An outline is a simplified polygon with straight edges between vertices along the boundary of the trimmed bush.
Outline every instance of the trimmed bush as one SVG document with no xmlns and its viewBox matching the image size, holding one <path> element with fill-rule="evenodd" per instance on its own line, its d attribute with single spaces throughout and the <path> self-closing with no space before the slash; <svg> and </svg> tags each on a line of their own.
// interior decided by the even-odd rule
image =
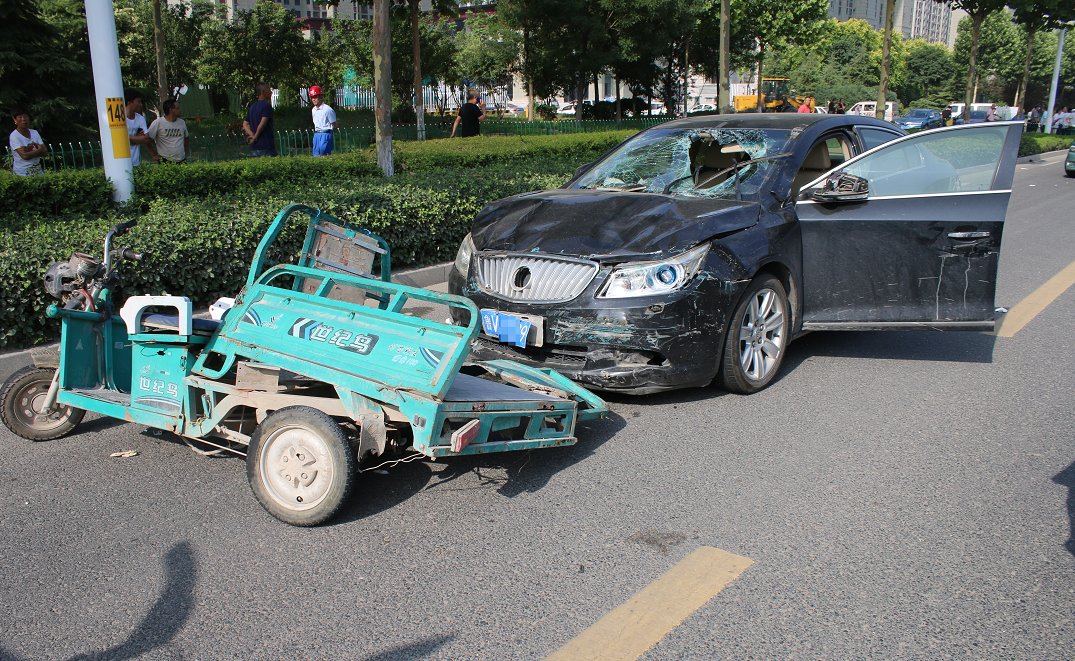
<svg viewBox="0 0 1075 661">
<path fill-rule="evenodd" d="M 360 177 L 275 179 L 228 194 L 214 193 L 204 197 L 190 195 L 143 200 L 142 208 L 128 213 L 81 214 L 61 222 L 39 217 L 18 230 L 0 231 L 0 252 L 6 259 L 0 264 L 0 346 L 24 346 L 54 339 L 60 330 L 57 321 L 44 318 L 45 307 L 55 302 L 45 292 L 40 278 L 51 263 L 66 258 L 75 250 L 99 254 L 103 237 L 110 226 L 135 215 L 140 222 L 116 247 L 129 244 L 152 255 L 144 264 L 124 263 L 119 270 L 122 287 L 113 300 L 122 301 L 128 293 L 186 295 L 201 307 L 221 296 L 234 296 L 244 285 L 255 248 L 278 211 L 288 204 L 301 201 L 384 236 L 392 248 L 393 266 L 403 268 L 451 260 L 477 212 L 488 202 L 511 194 L 561 185 L 579 163 L 597 158 L 597 152 L 582 153 L 579 160 L 535 158 L 520 164 L 494 163 L 479 169 L 451 168 L 399 175 L 392 178 Z M 306 229 L 299 215 L 277 241 L 274 261 L 285 261 L 298 251 Z"/>
<path fill-rule="evenodd" d="M 1075 136 L 1060 136 L 1052 134 L 1036 133 L 1023 133 L 1019 153 L 1019 157 L 1034 155 L 1052 151 L 1068 149 L 1075 140 Z"/>
</svg>

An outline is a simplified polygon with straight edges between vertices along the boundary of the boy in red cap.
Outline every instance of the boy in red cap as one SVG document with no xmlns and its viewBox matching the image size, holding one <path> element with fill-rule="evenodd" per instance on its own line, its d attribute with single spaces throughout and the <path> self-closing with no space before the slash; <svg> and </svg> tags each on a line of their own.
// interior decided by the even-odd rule
<svg viewBox="0 0 1075 661">
<path fill-rule="evenodd" d="M 309 96 L 313 104 L 312 113 L 314 128 L 312 156 L 330 155 L 334 147 L 333 132 L 338 126 L 335 113 L 332 108 L 323 102 L 323 92 L 319 86 L 315 85 L 309 89 Z"/>
</svg>

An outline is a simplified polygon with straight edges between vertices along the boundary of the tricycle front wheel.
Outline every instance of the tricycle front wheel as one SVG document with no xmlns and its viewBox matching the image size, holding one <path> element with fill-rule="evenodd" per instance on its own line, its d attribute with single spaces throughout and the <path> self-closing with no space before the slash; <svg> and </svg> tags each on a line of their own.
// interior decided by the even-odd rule
<svg viewBox="0 0 1075 661">
<path fill-rule="evenodd" d="M 14 372 L 5 382 L 0 390 L 0 417 L 7 428 L 17 435 L 32 441 L 45 441 L 59 438 L 67 434 L 82 421 L 86 411 L 68 406 L 54 406 L 51 412 L 47 414 L 43 413 L 43 405 L 56 370 L 29 366 Z"/>
<path fill-rule="evenodd" d="M 324 412 L 309 407 L 295 406 L 278 410 L 265 419 L 252 436 L 246 458 L 248 480 L 257 499 L 270 514 L 288 524 L 299 526 L 315 526 L 331 518 L 345 502 L 353 486 L 355 475 L 355 458 L 343 428 Z"/>
</svg>

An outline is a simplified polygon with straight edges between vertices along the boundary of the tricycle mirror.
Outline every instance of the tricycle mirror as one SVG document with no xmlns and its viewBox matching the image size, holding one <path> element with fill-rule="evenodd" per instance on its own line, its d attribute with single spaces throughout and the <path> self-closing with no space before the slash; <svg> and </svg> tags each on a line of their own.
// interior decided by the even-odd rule
<svg viewBox="0 0 1075 661">
<path fill-rule="evenodd" d="M 869 195 L 868 179 L 840 172 L 826 179 L 823 183 L 821 189 L 814 190 L 811 196 L 815 201 L 824 202 L 836 202 L 865 201 Z"/>
</svg>

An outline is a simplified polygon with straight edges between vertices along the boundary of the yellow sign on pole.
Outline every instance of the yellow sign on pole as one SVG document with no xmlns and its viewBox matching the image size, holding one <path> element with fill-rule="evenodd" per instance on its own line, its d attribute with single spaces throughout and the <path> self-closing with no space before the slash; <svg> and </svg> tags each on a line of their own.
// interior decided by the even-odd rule
<svg viewBox="0 0 1075 661">
<path fill-rule="evenodd" d="M 106 99 L 108 119 L 112 141 L 113 157 L 117 159 L 131 157 L 129 137 L 127 130 L 124 97 L 110 97 Z"/>
</svg>

